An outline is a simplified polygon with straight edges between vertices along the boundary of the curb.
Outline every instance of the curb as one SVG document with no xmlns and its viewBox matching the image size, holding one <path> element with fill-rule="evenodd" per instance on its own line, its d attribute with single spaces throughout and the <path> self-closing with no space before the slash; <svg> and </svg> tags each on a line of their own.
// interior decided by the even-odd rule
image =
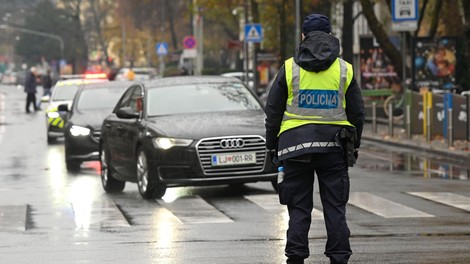
<svg viewBox="0 0 470 264">
<path fill-rule="evenodd" d="M 373 142 L 382 144 L 386 145 L 390 145 L 398 147 L 407 148 L 423 151 L 423 152 L 435 154 L 448 157 L 461 159 L 462 158 L 470 159 L 470 152 L 460 151 L 462 150 L 456 150 L 442 149 L 434 148 L 429 145 L 423 145 L 413 144 L 409 142 L 404 141 L 404 142 L 393 141 L 375 137 L 369 136 L 363 134 L 361 140 Z"/>
</svg>

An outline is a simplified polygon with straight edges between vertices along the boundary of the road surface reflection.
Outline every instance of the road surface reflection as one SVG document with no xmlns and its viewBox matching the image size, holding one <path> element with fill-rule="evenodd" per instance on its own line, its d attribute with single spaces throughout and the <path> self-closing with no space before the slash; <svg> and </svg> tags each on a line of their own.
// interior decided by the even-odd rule
<svg viewBox="0 0 470 264">
<path fill-rule="evenodd" d="M 449 157 L 407 149 L 401 149 L 392 147 L 385 145 L 366 142 L 362 145 L 359 154 L 358 167 L 369 170 L 406 172 L 410 174 L 425 178 L 439 178 L 453 180 L 469 180 L 470 174 L 470 166 L 468 166 L 468 160 L 460 159 Z"/>
</svg>

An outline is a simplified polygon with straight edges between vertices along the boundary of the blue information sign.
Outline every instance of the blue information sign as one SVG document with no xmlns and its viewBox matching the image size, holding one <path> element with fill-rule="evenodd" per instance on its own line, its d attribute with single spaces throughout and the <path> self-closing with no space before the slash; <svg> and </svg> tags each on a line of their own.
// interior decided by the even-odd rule
<svg viewBox="0 0 470 264">
<path fill-rule="evenodd" d="M 262 26 L 259 24 L 248 24 L 246 25 L 245 26 L 245 41 L 250 42 L 262 42 L 263 40 L 263 33 Z"/>
<path fill-rule="evenodd" d="M 156 49 L 156 54 L 160 56 L 163 56 L 168 54 L 168 44 L 165 42 L 160 42 L 162 43 L 157 43 L 155 47 Z"/>
</svg>

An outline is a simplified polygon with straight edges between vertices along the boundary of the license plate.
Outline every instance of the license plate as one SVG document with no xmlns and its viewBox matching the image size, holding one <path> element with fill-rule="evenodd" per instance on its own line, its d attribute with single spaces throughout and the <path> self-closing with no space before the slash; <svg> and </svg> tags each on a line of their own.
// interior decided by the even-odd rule
<svg viewBox="0 0 470 264">
<path fill-rule="evenodd" d="M 256 162 L 256 153 L 254 152 L 242 152 L 238 153 L 231 153 L 217 154 L 211 155 L 211 162 L 212 166 L 231 166 L 238 165 L 255 164 Z"/>
</svg>

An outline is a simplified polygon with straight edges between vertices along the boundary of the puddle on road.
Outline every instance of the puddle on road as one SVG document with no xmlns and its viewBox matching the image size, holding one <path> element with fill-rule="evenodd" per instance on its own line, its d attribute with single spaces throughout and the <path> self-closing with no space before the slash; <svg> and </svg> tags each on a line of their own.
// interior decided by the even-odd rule
<svg viewBox="0 0 470 264">
<path fill-rule="evenodd" d="M 358 167 L 369 170 L 384 171 L 391 171 L 402 172 L 426 178 L 437 178 L 453 180 L 470 180 L 470 165 L 469 160 L 460 159 L 449 157 L 418 151 L 392 147 L 380 144 L 368 143 L 363 143 L 359 154 Z"/>
</svg>

